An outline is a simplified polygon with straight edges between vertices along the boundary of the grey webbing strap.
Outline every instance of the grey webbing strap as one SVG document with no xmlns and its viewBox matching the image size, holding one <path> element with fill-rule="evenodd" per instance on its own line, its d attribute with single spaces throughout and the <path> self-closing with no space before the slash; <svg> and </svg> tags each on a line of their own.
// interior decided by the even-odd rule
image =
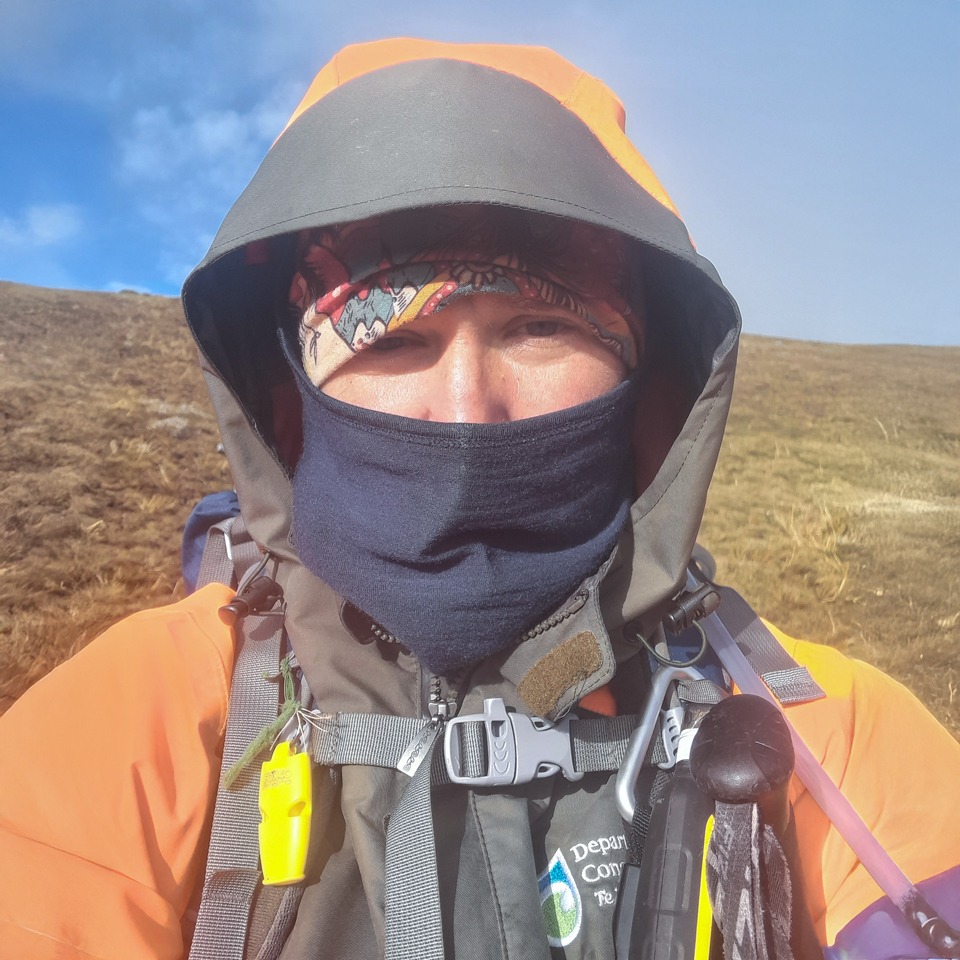
<svg viewBox="0 0 960 960">
<path fill-rule="evenodd" d="M 640 715 L 632 715 L 573 720 L 570 725 L 575 769 L 579 772 L 619 771 L 626 756 L 629 739 L 641 721 Z M 680 700 L 685 703 L 696 704 L 717 704 L 725 695 L 725 691 L 708 679 L 696 680 L 682 680 L 678 683 Z M 649 765 L 672 762 L 673 758 L 666 750 L 662 737 L 658 730 L 652 738 L 645 761 Z"/>
<path fill-rule="evenodd" d="M 786 651 L 762 622 L 747 602 L 735 591 L 727 587 L 718 587 L 722 599 L 717 614 L 756 672 L 764 681 L 780 702 L 786 705 L 811 701 L 825 697 L 825 693 L 812 677 L 806 667 L 800 666 Z"/>
<path fill-rule="evenodd" d="M 707 705 L 714 705 L 723 699 L 727 691 L 708 679 L 701 680 L 680 680 L 679 685 L 679 699 L 683 702 L 690 704 Z"/>
<path fill-rule="evenodd" d="M 785 705 L 807 702 L 825 697 L 825 693 L 812 677 L 806 667 L 798 665 L 787 669 L 769 670 L 762 673 L 761 677 L 780 702 Z"/>
<path fill-rule="evenodd" d="M 427 736 L 433 724 L 425 719 L 366 714 L 339 713 L 311 715 L 311 756 L 316 763 L 327 766 L 358 764 L 403 769 L 402 761 L 412 745 Z M 618 770 L 625 755 L 629 739 L 639 721 L 638 715 L 625 715 L 613 718 L 573 719 L 570 723 L 571 752 L 575 770 L 579 773 Z M 488 763 L 484 723 L 478 721 L 458 723 L 456 731 L 461 738 L 463 773 L 467 776 L 479 776 L 486 771 Z M 656 763 L 668 759 L 661 740 L 656 737 L 649 762 Z M 434 783 L 449 783 L 445 767 L 441 764 L 434 769 Z"/>
<path fill-rule="evenodd" d="M 230 531 L 236 518 L 231 517 L 210 527 L 207 533 L 197 580 L 197 588 L 216 582 L 230 586 L 236 583 L 230 541 Z"/>
<path fill-rule="evenodd" d="M 251 767 L 244 771 L 232 789 L 218 788 L 200 909 L 189 956 L 190 960 L 243 960 L 250 908 L 260 875 L 258 836 L 259 813 L 258 800 L 259 770 Z M 222 766 L 224 771 L 237 761 L 248 746 L 267 725 L 277 718 L 278 690 L 263 678 L 277 673 L 283 629 L 281 617 L 250 617 L 243 621 L 240 636 L 241 645 L 232 679 Z"/>
<path fill-rule="evenodd" d="M 323 766 L 364 765 L 398 768 L 404 752 L 431 723 L 427 719 L 370 714 L 337 713 L 310 715 L 311 751 L 313 761 Z"/>
<path fill-rule="evenodd" d="M 444 960 L 444 950 L 441 909 L 432 816 L 431 771 L 438 740 L 439 725 L 426 751 L 424 759 L 406 788 L 397 807 L 390 818 L 386 839 L 385 884 L 385 960 Z"/>
<path fill-rule="evenodd" d="M 486 773 L 489 768 L 489 755 L 487 735 L 484 725 L 480 723 L 468 723 L 456 726 L 454 736 L 458 737 L 462 762 L 462 773 L 467 776 L 478 777 Z"/>
<path fill-rule="evenodd" d="M 241 516 L 228 518 L 210 527 L 205 542 L 197 582 L 197 588 L 216 582 L 231 586 L 237 585 L 248 571 L 261 560 L 263 555 L 258 545 L 250 536 Z"/>
<path fill-rule="evenodd" d="M 571 721 L 571 736 L 575 769 L 580 772 L 618 771 L 625 757 L 629 740 L 640 720 L 639 715 L 631 714 L 610 718 L 595 718 Z M 661 737 L 653 737 L 653 748 L 647 762 L 656 763 L 667 760 Z"/>
<path fill-rule="evenodd" d="M 312 759 L 319 764 L 329 766 L 360 764 L 400 769 L 413 774 L 389 820 L 386 839 L 385 884 L 386 960 L 443 960 L 444 952 L 432 810 L 433 758 L 442 727 L 426 719 L 369 714 L 340 713 L 327 715 L 314 713 L 308 716 Z"/>
<path fill-rule="evenodd" d="M 263 940 L 255 960 L 274 960 L 279 957 L 295 920 L 303 892 L 303 885 L 297 884 L 281 888 L 275 887 L 263 889 L 282 890 L 280 901 L 270 927 Z"/>
</svg>

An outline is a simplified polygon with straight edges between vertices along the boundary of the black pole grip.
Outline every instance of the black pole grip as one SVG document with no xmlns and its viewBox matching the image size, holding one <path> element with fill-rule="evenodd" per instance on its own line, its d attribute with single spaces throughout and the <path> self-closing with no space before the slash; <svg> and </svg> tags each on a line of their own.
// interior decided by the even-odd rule
<svg viewBox="0 0 960 960">
<path fill-rule="evenodd" d="M 751 695 L 737 695 L 720 702 L 710 711 L 701 724 L 691 750 L 690 762 L 693 779 L 704 793 L 716 801 L 735 804 L 757 802 L 764 821 L 772 827 L 778 838 L 782 840 L 790 820 L 788 790 L 795 763 L 795 756 L 789 728 L 779 709 L 764 698 Z"/>
</svg>

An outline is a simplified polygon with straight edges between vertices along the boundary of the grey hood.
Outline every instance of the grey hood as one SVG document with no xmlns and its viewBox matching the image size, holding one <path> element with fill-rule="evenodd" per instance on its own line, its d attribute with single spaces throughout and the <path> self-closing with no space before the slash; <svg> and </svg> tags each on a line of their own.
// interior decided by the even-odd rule
<svg viewBox="0 0 960 960">
<path fill-rule="evenodd" d="M 348 48 L 319 75 L 307 96 L 224 221 L 206 257 L 186 281 L 183 292 L 185 314 L 199 348 L 244 516 L 254 539 L 283 560 L 285 590 L 297 585 L 323 600 L 323 613 L 287 606 L 293 633 L 299 617 L 322 629 L 342 632 L 335 596 L 300 566 L 290 542 L 292 472 L 298 451 L 299 401 L 279 346 L 277 328 L 289 315 L 288 299 L 297 231 L 412 209 L 450 204 L 494 204 L 558 218 L 582 221 L 619 232 L 629 240 L 644 279 L 648 320 L 647 375 L 637 414 L 637 499 L 601 592 L 604 617 L 615 645 L 624 625 L 642 618 L 676 593 L 695 543 L 730 404 L 740 324 L 738 310 L 711 263 L 697 253 L 663 189 L 622 132 L 622 107 L 607 88 L 546 49 L 389 41 Z M 334 655 L 349 673 L 349 657 Z"/>
</svg>

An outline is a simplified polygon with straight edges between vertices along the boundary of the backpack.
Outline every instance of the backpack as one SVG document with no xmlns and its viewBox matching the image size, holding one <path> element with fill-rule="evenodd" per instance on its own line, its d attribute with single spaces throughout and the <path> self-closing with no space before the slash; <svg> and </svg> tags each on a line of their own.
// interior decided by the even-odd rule
<svg viewBox="0 0 960 960">
<path fill-rule="evenodd" d="M 673 644 L 655 680 L 645 716 L 555 725 L 503 711 L 489 700 L 489 716 L 451 717 L 445 723 L 445 776 L 475 785 L 493 773 L 490 757 L 501 746 L 490 730 L 508 729 L 514 749 L 512 772 L 532 758 L 533 776 L 562 772 L 572 779 L 584 769 L 618 769 L 618 807 L 631 832 L 614 922 L 617 958 L 669 957 L 678 940 L 697 945 L 695 957 L 721 956 L 716 927 L 722 932 L 724 955 L 769 960 L 822 957 L 797 883 L 791 886 L 791 869 L 798 861 L 787 830 L 781 837 L 766 827 L 755 797 L 725 797 L 713 778 L 711 798 L 704 803 L 702 784 L 691 785 L 690 754 L 677 749 L 684 735 L 675 704 L 660 711 L 675 680 L 687 681 L 686 703 L 717 717 L 702 689 L 717 685 L 675 658 Z M 234 496 L 209 497 L 191 530 L 207 528 L 197 585 L 216 580 L 237 586 L 236 598 L 222 609 L 243 635 L 233 682 L 223 764 L 225 772 L 269 732 L 279 748 L 264 766 L 264 777 L 291 781 L 290 755 L 334 767 L 340 763 L 407 764 L 413 801 L 393 815 L 405 839 L 402 863 L 392 871 L 387 843 L 388 958 L 443 957 L 438 898 L 430 896 L 436 879 L 429 797 L 441 765 L 422 761 L 436 744 L 423 719 L 338 714 L 336 735 L 323 736 L 310 726 L 310 693 L 302 679 L 290 683 L 279 718 L 276 699 L 260 681 L 265 673 L 277 675 L 283 644 L 282 593 L 265 572 L 268 562 L 246 533 Z M 297 883 L 263 887 L 258 841 L 264 787 L 248 770 L 233 787 L 220 785 L 202 898 L 190 959 L 256 956 L 262 960 L 278 955 L 300 899 Z M 726 702 L 759 700 L 782 723 L 781 711 L 769 703 L 803 703 L 823 695 L 806 670 L 791 659 L 743 599 L 727 587 L 718 587 L 694 562 L 685 591 L 672 611 L 678 635 L 694 631 L 745 694 Z M 795 735 L 798 774 L 874 876 L 890 877 L 892 862 Z M 899 889 L 884 889 L 920 937 L 942 956 L 960 956 L 960 938 L 928 905 L 905 877 Z M 398 934 L 389 928 L 391 887 L 421 921 Z M 676 875 L 677 836 L 701 869 L 680 884 L 663 881 Z M 750 874 L 749 863 L 759 848 L 761 869 Z M 714 835 L 708 844 L 702 833 L 709 815 Z M 782 798 L 793 764 L 780 779 Z M 692 894 L 699 907 L 681 909 Z M 252 630 L 259 636 L 256 643 L 245 642 Z"/>
</svg>

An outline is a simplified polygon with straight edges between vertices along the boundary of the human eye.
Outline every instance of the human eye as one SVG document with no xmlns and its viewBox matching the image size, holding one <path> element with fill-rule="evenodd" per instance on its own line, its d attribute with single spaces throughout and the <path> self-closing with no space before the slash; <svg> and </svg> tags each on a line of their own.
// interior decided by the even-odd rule
<svg viewBox="0 0 960 960">
<path fill-rule="evenodd" d="M 565 324 L 561 321 L 555 318 L 534 318 L 524 322 L 521 327 L 522 332 L 534 338 L 548 338 L 556 336 L 565 328 Z"/>
<path fill-rule="evenodd" d="M 381 337 L 367 345 L 367 349 L 377 352 L 391 352 L 402 348 L 404 344 L 404 340 L 400 337 Z"/>
<path fill-rule="evenodd" d="M 410 333 L 398 332 L 379 337 L 368 344 L 366 349 L 381 353 L 394 353 L 402 350 L 414 348 L 420 341 Z"/>
<path fill-rule="evenodd" d="M 576 321 L 566 317 L 554 314 L 529 314 L 514 318 L 509 328 L 509 337 L 515 341 L 528 342 L 533 345 L 546 346 L 557 345 L 572 340 L 577 336 L 578 328 Z"/>
</svg>

